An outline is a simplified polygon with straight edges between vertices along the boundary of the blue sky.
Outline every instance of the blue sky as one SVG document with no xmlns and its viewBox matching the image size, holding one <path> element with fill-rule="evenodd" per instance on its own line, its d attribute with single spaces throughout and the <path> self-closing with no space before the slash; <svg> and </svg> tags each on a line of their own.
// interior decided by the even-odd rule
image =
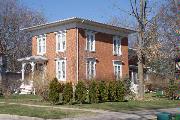
<svg viewBox="0 0 180 120">
<path fill-rule="evenodd" d="M 80 17 L 95 20 L 101 22 L 108 22 L 111 16 L 121 16 L 122 20 L 129 19 L 127 14 L 123 12 L 120 12 L 116 6 L 117 6 L 123 10 L 130 10 L 129 1 L 130 0 L 21 0 L 22 3 L 26 6 L 33 9 L 40 11 L 44 12 L 43 13 L 46 17 L 49 23 L 57 20 L 64 19 L 72 17 Z"/>
</svg>

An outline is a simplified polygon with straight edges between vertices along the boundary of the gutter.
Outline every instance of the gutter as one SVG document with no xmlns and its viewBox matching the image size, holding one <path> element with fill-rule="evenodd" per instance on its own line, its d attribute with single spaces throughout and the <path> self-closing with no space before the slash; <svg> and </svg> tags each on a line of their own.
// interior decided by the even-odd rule
<svg viewBox="0 0 180 120">
<path fill-rule="evenodd" d="M 76 60 L 77 58 L 76 63 L 77 66 L 76 67 L 76 81 L 78 84 L 79 74 L 79 38 L 78 31 L 79 33 L 77 26 L 76 28 L 76 54 L 77 56 Z"/>
</svg>

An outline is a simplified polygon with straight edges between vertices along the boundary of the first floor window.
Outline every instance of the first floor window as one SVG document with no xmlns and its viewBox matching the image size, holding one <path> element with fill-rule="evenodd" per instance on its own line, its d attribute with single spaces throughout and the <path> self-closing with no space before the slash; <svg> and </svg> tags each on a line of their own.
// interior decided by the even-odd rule
<svg viewBox="0 0 180 120">
<path fill-rule="evenodd" d="M 114 67 L 114 73 L 115 77 L 117 80 L 121 79 L 122 69 L 121 70 L 122 66 L 120 61 L 114 61 L 113 65 Z"/>
<path fill-rule="evenodd" d="M 131 78 L 133 79 L 131 79 L 133 84 L 138 84 L 138 73 L 137 72 L 133 72 L 132 70 L 131 74 Z"/>
<path fill-rule="evenodd" d="M 121 41 L 119 36 L 114 36 L 113 39 L 113 54 L 116 55 L 121 55 Z"/>
<path fill-rule="evenodd" d="M 86 71 L 87 75 L 86 73 L 87 77 L 86 75 L 87 79 L 93 79 L 95 77 L 96 71 L 96 63 L 95 59 L 89 59 L 90 60 L 87 60 L 86 66 L 87 70 Z"/>
<path fill-rule="evenodd" d="M 58 80 L 60 80 L 65 81 L 66 79 L 66 60 L 57 60 L 56 62 L 56 66 L 57 74 L 56 72 L 57 75 L 56 76 Z"/>
</svg>

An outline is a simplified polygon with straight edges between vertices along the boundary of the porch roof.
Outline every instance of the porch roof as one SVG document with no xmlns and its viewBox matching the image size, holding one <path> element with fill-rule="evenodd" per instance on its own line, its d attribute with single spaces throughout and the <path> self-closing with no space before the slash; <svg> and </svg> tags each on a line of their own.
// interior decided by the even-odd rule
<svg viewBox="0 0 180 120">
<path fill-rule="evenodd" d="M 31 57 L 27 57 L 18 59 L 19 62 L 43 62 L 49 60 L 45 57 L 43 56 L 29 56 Z"/>
</svg>

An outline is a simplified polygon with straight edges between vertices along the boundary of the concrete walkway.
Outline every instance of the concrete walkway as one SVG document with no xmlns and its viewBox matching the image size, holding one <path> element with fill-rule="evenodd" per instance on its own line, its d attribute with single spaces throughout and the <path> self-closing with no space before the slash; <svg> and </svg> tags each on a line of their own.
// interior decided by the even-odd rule
<svg viewBox="0 0 180 120">
<path fill-rule="evenodd" d="M 61 120 L 139 120 L 156 119 L 156 114 L 160 112 L 168 112 L 173 114 L 178 113 L 180 113 L 180 108 L 161 109 L 154 110 L 150 110 L 132 111 L 120 112 L 116 112 L 101 110 L 77 108 L 72 108 L 61 106 L 54 106 L 53 107 L 54 108 L 58 109 L 71 110 L 77 110 L 89 112 L 93 112 L 97 113 L 97 115 L 91 116 L 82 116 L 75 118 L 66 118 Z M 30 117 L 23 116 L 11 115 L 2 115 L 1 113 L 0 118 L 0 120 L 43 120 L 45 119 Z M 7 103 L 10 104 L 15 104 L 27 106 L 34 107 L 36 107 L 53 108 L 51 107 L 53 106 L 38 105 L 25 104 L 15 103 Z M 0 103 L 4 103 L 5 102 L 0 102 Z"/>
</svg>

